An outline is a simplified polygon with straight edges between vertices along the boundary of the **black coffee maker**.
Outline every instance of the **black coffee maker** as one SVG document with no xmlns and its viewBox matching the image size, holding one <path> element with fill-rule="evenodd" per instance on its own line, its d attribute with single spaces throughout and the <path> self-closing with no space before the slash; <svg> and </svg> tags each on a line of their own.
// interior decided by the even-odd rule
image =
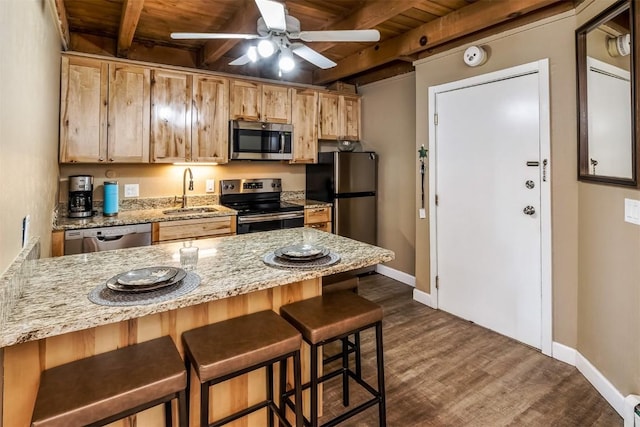
<svg viewBox="0 0 640 427">
<path fill-rule="evenodd" d="M 93 190 L 93 176 L 86 175 L 69 176 L 69 192 L 68 213 L 68 217 L 73 218 L 80 218 L 91 217 L 93 214 L 93 206 L 92 202 Z"/>
</svg>

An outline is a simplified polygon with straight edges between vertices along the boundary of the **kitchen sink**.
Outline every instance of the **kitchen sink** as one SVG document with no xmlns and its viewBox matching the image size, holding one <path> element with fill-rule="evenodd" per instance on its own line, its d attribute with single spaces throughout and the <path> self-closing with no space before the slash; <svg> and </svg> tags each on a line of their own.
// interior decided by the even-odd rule
<svg viewBox="0 0 640 427">
<path fill-rule="evenodd" d="M 169 215 L 190 214 L 210 213 L 219 211 L 215 208 L 211 207 L 191 207 L 189 208 L 177 208 L 165 210 L 164 209 L 163 214 Z"/>
</svg>

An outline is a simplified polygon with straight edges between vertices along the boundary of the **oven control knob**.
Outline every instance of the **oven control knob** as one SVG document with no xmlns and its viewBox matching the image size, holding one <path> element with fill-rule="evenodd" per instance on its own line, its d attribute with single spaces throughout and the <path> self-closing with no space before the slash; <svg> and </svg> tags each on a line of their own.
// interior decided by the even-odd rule
<svg viewBox="0 0 640 427">
<path fill-rule="evenodd" d="M 232 184 L 230 184 L 229 187 L 230 189 L 234 189 L 236 187 Z"/>
</svg>

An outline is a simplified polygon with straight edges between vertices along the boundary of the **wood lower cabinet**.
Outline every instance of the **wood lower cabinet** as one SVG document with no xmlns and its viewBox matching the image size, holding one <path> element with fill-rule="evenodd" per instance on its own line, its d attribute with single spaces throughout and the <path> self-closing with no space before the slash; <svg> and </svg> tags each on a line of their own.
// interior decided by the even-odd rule
<svg viewBox="0 0 640 427">
<path fill-rule="evenodd" d="M 328 232 L 332 232 L 332 215 L 331 217 L 332 209 L 329 205 L 328 207 L 310 208 L 305 208 L 304 213 L 305 218 L 304 222 L 306 227 L 313 228 Z"/>
<path fill-rule="evenodd" d="M 152 224 L 152 243 L 155 244 L 162 242 L 188 240 L 234 235 L 236 232 L 236 220 L 234 216 L 223 216 L 219 217 L 201 218 L 172 221 L 157 222 Z"/>
<path fill-rule="evenodd" d="M 295 125 L 293 135 L 293 158 L 289 163 L 317 163 L 318 142 L 317 123 L 318 99 L 318 95 L 317 91 L 308 89 L 294 89 L 292 97 L 292 121 Z"/>
</svg>

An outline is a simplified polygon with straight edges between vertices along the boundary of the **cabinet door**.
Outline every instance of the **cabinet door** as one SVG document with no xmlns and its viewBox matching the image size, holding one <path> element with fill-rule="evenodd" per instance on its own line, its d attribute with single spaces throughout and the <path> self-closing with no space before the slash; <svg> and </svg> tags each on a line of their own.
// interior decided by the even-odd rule
<svg viewBox="0 0 640 427">
<path fill-rule="evenodd" d="M 340 137 L 346 140 L 360 140 L 360 112 L 361 110 L 360 105 L 361 99 L 358 97 L 340 95 L 339 116 L 341 122 L 339 127 L 340 131 Z"/>
<path fill-rule="evenodd" d="M 185 162 L 191 155 L 191 87 L 192 78 L 189 74 L 160 70 L 154 70 L 151 86 L 151 132 L 152 162 L 160 163 Z"/>
<path fill-rule="evenodd" d="M 63 57 L 61 72 L 60 148 L 60 162 L 101 162 L 106 160 L 107 148 L 107 110 L 108 64 L 98 60 L 86 58 Z"/>
<path fill-rule="evenodd" d="M 111 64 L 109 75 L 108 140 L 107 158 L 109 162 L 130 163 L 149 163 L 150 96 L 150 69 L 123 64 Z"/>
<path fill-rule="evenodd" d="M 262 87 L 261 116 L 261 120 L 265 122 L 278 123 L 291 123 L 292 115 L 291 89 L 283 86 L 276 86 L 263 84 Z"/>
<path fill-rule="evenodd" d="M 293 92 L 292 107 L 292 122 L 294 125 L 293 137 L 294 135 L 293 152 L 293 158 L 290 163 L 316 163 L 318 147 L 317 126 L 318 94 L 316 90 L 295 89 Z"/>
<path fill-rule="evenodd" d="M 229 135 L 228 114 L 228 99 L 229 83 L 227 79 L 214 77 L 201 77 L 195 76 L 193 84 L 192 123 L 192 160 L 196 162 L 208 162 L 227 163 L 229 151 L 228 140 Z"/>
<path fill-rule="evenodd" d="M 319 93 L 319 99 L 318 138 L 328 140 L 337 140 L 340 135 L 340 131 L 339 127 L 340 123 L 339 116 L 339 95 L 327 93 Z"/>
<path fill-rule="evenodd" d="M 261 102 L 261 84 L 238 80 L 231 80 L 230 85 L 230 119 L 236 120 L 257 121 L 261 120 L 260 112 Z"/>
</svg>

